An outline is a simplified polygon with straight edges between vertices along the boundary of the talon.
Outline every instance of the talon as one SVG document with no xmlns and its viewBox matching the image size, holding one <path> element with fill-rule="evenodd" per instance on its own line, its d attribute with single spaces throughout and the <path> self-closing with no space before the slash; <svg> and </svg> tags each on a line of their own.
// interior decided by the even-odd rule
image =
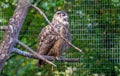
<svg viewBox="0 0 120 76">
<path fill-rule="evenodd" d="M 56 57 L 55 56 L 56 60 L 60 61 L 61 59 L 61 57 Z"/>
</svg>

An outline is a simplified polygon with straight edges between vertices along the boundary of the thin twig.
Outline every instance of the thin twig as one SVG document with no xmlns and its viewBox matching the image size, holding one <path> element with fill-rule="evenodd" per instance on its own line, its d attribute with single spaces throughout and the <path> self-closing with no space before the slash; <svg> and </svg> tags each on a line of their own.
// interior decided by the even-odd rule
<svg viewBox="0 0 120 76">
<path fill-rule="evenodd" d="M 37 59 L 41 59 L 36 56 L 28 52 L 26 52 L 16 48 L 13 48 L 12 52 L 16 53 L 25 57 Z M 67 62 L 79 62 L 80 60 L 80 58 L 61 58 L 58 60 L 56 61 Z M 42 57 L 50 61 L 52 61 L 56 60 L 56 58 L 52 56 L 41 55 Z"/>
<path fill-rule="evenodd" d="M 45 19 L 48 23 L 54 30 L 60 37 L 64 40 L 72 47 L 82 53 L 83 53 L 81 49 L 80 49 L 74 45 L 72 43 L 62 36 L 61 36 L 59 32 L 57 32 L 50 22 L 47 17 L 42 11 L 41 9 L 34 5 L 30 5 L 37 10 Z"/>
<path fill-rule="evenodd" d="M 23 43 L 18 40 L 17 39 L 17 43 L 21 46 L 23 47 L 34 55 L 38 57 L 40 59 L 54 66 L 55 67 L 57 66 L 53 63 L 44 58 L 40 55 L 38 54 L 33 50 Z"/>
</svg>

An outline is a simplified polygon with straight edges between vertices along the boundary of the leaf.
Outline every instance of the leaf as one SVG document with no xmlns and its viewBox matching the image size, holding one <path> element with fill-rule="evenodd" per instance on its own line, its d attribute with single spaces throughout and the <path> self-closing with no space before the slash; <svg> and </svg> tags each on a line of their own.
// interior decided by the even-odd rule
<svg viewBox="0 0 120 76">
<path fill-rule="evenodd" d="M 118 3 L 120 1 L 118 0 L 112 0 L 113 2 Z"/>
</svg>

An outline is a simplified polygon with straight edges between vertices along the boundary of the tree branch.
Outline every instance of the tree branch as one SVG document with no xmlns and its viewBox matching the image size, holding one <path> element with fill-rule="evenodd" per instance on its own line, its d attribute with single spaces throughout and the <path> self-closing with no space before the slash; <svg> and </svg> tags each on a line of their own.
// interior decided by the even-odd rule
<svg viewBox="0 0 120 76">
<path fill-rule="evenodd" d="M 26 52 L 16 48 L 13 48 L 12 52 L 16 53 L 25 57 L 37 59 L 41 59 L 40 58 L 28 52 Z M 80 60 L 80 58 L 59 58 L 61 59 L 57 61 L 66 62 L 79 62 Z M 42 57 L 50 61 L 52 61 L 56 60 L 56 58 L 52 56 L 49 56 L 41 55 Z"/>
<path fill-rule="evenodd" d="M 33 50 L 23 43 L 18 40 L 17 39 L 17 43 L 21 46 L 23 47 L 30 52 L 35 56 L 36 56 L 40 59 L 44 61 L 49 64 L 50 64 L 55 67 L 57 66 L 53 63 L 49 61 L 40 55 L 38 54 Z"/>
<path fill-rule="evenodd" d="M 28 1 L 30 0 L 18 0 L 18 3 L 13 15 L 9 20 L 7 26 L 2 26 L 0 29 L 8 29 L 4 31 L 7 31 L 5 32 L 2 40 L 0 44 L 0 74 L 2 70 L 6 61 L 9 57 L 11 53 L 11 51 L 14 47 L 16 45 L 16 41 L 14 40 L 18 39 L 18 36 L 23 23 L 29 8 L 29 6 L 32 4 Z"/>
<path fill-rule="evenodd" d="M 54 30 L 61 38 L 65 41 L 72 47 L 82 53 L 83 53 L 81 49 L 80 49 L 74 45 L 72 43 L 62 36 L 61 36 L 59 32 L 57 32 L 50 22 L 47 17 L 42 11 L 42 10 L 34 5 L 30 5 L 37 10 L 45 19 L 48 23 Z"/>
<path fill-rule="evenodd" d="M 7 30 L 8 28 L 8 26 L 0 26 L 0 29 L 3 30 Z"/>
</svg>

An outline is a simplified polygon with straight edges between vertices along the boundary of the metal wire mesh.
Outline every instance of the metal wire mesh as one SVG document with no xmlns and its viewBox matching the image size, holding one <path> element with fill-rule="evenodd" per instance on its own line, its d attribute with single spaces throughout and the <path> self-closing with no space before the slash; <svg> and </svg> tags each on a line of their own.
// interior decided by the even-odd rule
<svg viewBox="0 0 120 76">
<path fill-rule="evenodd" d="M 54 71 L 56 68 L 51 69 L 53 70 L 55 75 L 58 76 L 64 74 L 62 75 L 69 76 L 112 76 L 116 76 L 120 75 L 120 71 L 119 64 L 120 66 L 119 54 L 120 52 L 119 51 L 120 43 L 119 45 L 120 39 L 119 41 L 120 37 L 120 25 L 120 7 L 119 5 L 120 3 L 113 2 L 113 0 L 75 0 L 71 5 L 72 9 L 73 10 L 69 12 L 70 22 L 71 25 L 70 28 L 72 35 L 72 43 L 83 50 L 85 54 L 83 55 L 81 54 L 77 51 L 72 48 L 70 48 L 66 55 L 63 57 L 74 58 L 80 58 L 80 61 L 76 63 L 70 63 L 64 62 L 66 63 L 60 62 L 56 62 L 56 63 L 58 67 L 57 70 L 59 71 Z M 22 30 L 21 33 L 26 33 L 25 35 L 21 34 L 19 36 L 22 42 L 22 37 L 26 37 L 26 45 L 27 44 L 31 47 L 34 48 L 36 48 L 37 44 L 37 38 L 39 32 L 34 29 L 33 30 L 31 25 L 31 29 L 27 30 Z M 33 40 L 33 43 L 27 43 L 29 40 L 27 40 L 28 37 L 32 37 L 29 39 Z M 0 12 L 1 15 L 2 13 L 2 17 L 7 17 L 3 15 L 5 14 L 4 13 Z M 4 33 L 0 33 L 0 37 L 2 37 Z M 1 23 L 0 25 L 5 25 L 5 23 Z M 35 40 L 32 39 L 36 38 Z M 60 74 L 56 73 L 59 72 Z M 62 73 L 65 72 L 65 74 Z"/>
<path fill-rule="evenodd" d="M 77 66 L 77 72 L 79 69 L 79 72 L 78 72 L 81 76 L 86 75 L 90 75 L 111 76 L 115 76 L 117 75 L 116 70 L 117 67 L 118 69 L 119 61 L 119 32 L 117 31 L 119 28 L 119 23 L 118 19 L 119 15 L 118 10 L 119 12 L 119 8 L 115 6 L 115 4 L 110 0 L 84 0 L 80 1 L 76 2 L 78 3 L 74 3 L 72 13 L 70 16 L 71 16 L 71 29 L 73 41 L 76 45 L 83 49 L 83 50 L 86 54 L 83 56 L 81 61 Z M 77 53 L 73 54 L 76 55 L 76 54 Z M 80 57 L 79 55 L 78 57 Z"/>
</svg>

